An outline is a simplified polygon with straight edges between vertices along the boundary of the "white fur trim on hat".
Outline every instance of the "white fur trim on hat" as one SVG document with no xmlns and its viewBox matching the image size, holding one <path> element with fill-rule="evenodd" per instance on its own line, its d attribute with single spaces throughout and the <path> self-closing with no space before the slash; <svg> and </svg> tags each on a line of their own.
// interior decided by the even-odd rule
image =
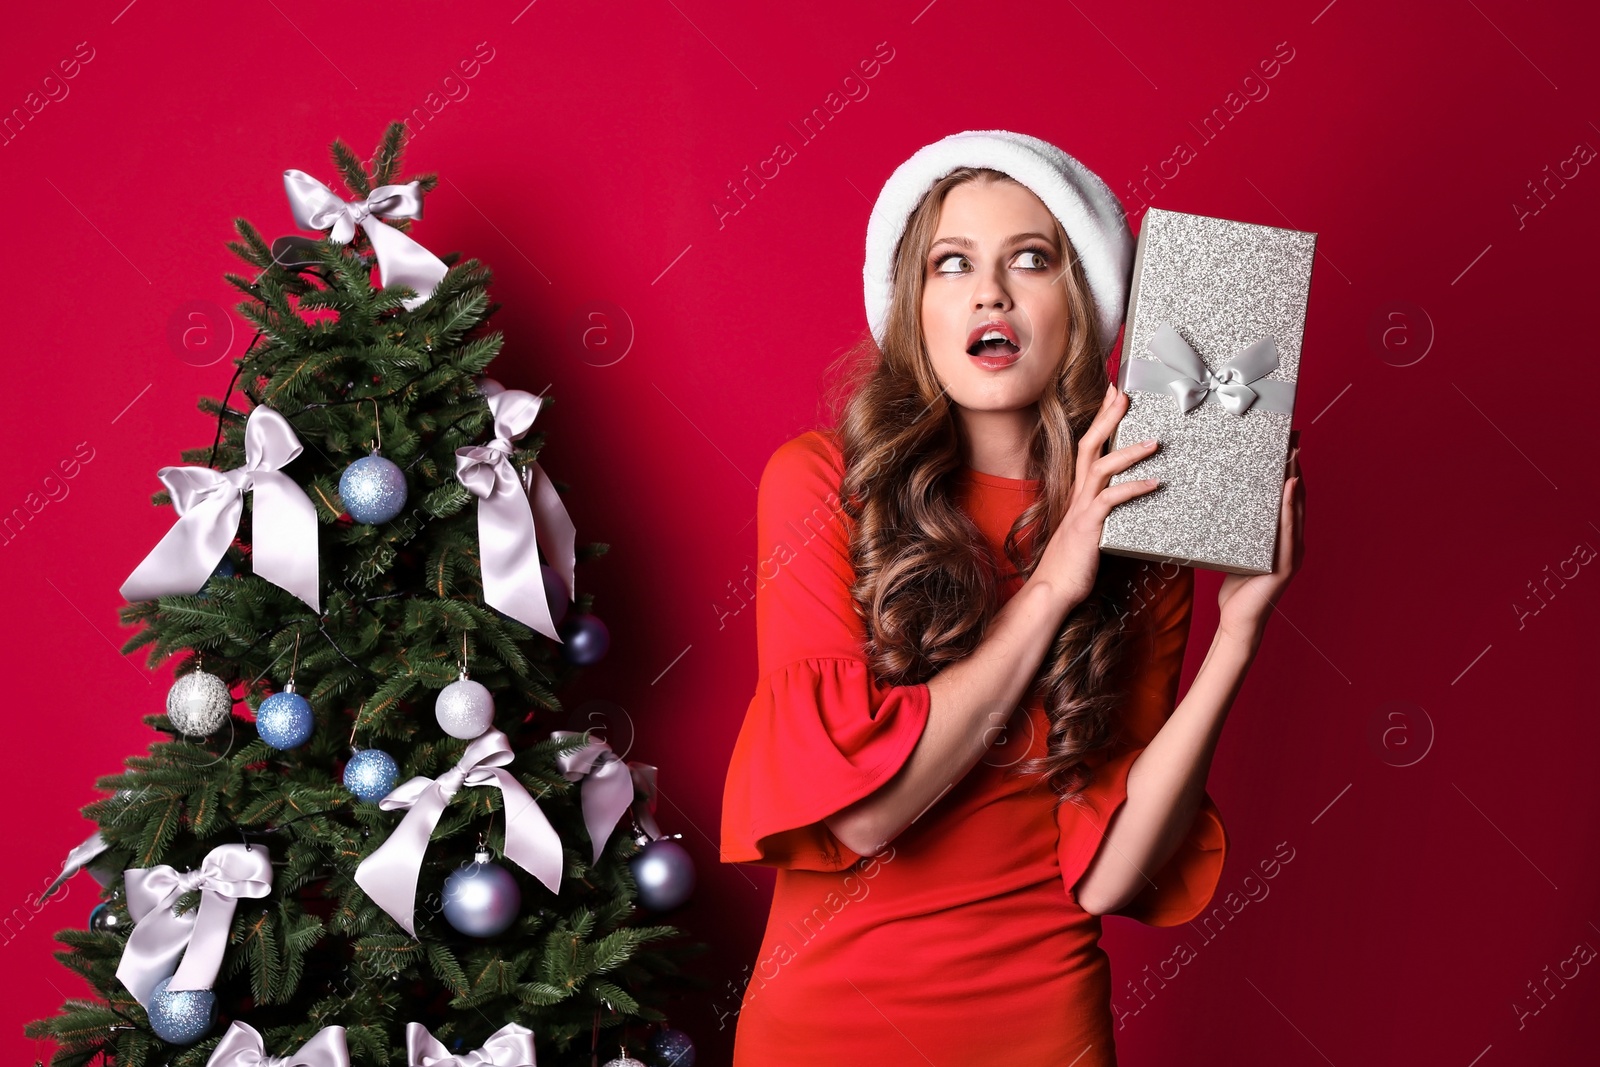
<svg viewBox="0 0 1600 1067">
<path fill-rule="evenodd" d="M 874 204 L 868 223 L 863 277 L 867 319 L 875 339 L 882 345 L 890 300 L 893 257 L 909 217 L 935 182 L 958 167 L 985 167 L 1003 172 L 1034 192 L 1060 222 L 1082 262 L 1097 313 L 1103 352 L 1108 352 L 1123 321 L 1131 277 L 1135 244 L 1120 202 L 1101 179 L 1072 156 L 1037 137 L 1001 130 L 959 132 L 920 149 L 892 172 Z"/>
</svg>

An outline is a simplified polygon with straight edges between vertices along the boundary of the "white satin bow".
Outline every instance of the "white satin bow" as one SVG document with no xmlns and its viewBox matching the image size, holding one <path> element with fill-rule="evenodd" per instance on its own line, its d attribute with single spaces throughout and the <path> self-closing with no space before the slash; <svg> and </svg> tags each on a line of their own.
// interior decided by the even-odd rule
<svg viewBox="0 0 1600 1067">
<path fill-rule="evenodd" d="M 593 862 L 598 863 L 601 854 L 623 813 L 635 802 L 635 791 L 643 794 L 642 800 L 634 807 L 635 817 L 641 831 L 653 841 L 662 836 L 653 814 L 657 789 L 657 767 L 643 762 L 621 760 L 606 742 L 590 737 L 583 746 L 558 756 L 558 765 L 564 777 L 573 782 L 582 781 L 581 802 L 586 827 L 593 845 Z M 576 731 L 557 730 L 550 735 L 554 740 L 562 741 L 587 735 Z"/>
<path fill-rule="evenodd" d="M 561 499 L 537 463 L 529 463 L 524 484 L 510 459 L 515 444 L 531 427 L 542 406 L 542 398 L 520 390 L 498 389 L 486 397 L 494 422 L 494 438 L 486 445 L 464 447 L 456 451 L 457 479 L 479 500 L 477 513 L 484 602 L 560 644 L 546 593 L 538 553 L 540 547 L 563 579 L 569 599 L 574 598 L 575 529 Z"/>
<path fill-rule="evenodd" d="M 179 519 L 122 584 L 120 594 L 129 601 L 152 599 L 162 595 L 196 593 L 203 587 L 237 533 L 243 511 L 243 493 L 253 491 L 251 570 L 258 576 L 290 592 L 316 610 L 320 610 L 317 518 L 314 505 L 295 481 L 280 470 L 299 455 L 303 448 L 288 421 L 271 407 L 257 406 L 250 414 L 245 427 L 245 464 L 228 472 L 193 466 L 164 466 L 157 474 L 168 490 Z"/>
<path fill-rule="evenodd" d="M 323 1028 L 293 1053 L 282 1058 L 266 1054 L 263 1036 L 248 1023 L 235 1019 L 207 1061 L 207 1067 L 351 1067 L 345 1027 L 331 1024 Z"/>
<path fill-rule="evenodd" d="M 329 230 L 328 239 L 335 244 L 349 243 L 358 225 L 366 233 L 377 259 L 383 285 L 406 285 L 418 294 L 402 302 L 409 311 L 427 301 L 449 268 L 443 262 L 409 236 L 383 223 L 381 219 L 421 219 L 423 198 L 417 181 L 399 185 L 384 185 L 373 189 L 363 200 L 347 202 L 339 199 L 325 184 L 298 169 L 284 171 L 285 188 L 297 226 L 307 230 Z"/>
<path fill-rule="evenodd" d="M 407 1023 L 407 1064 L 411 1067 L 536 1067 L 533 1031 L 517 1023 L 508 1023 L 493 1034 L 480 1048 L 461 1055 L 452 1055 L 420 1022 Z"/>
</svg>

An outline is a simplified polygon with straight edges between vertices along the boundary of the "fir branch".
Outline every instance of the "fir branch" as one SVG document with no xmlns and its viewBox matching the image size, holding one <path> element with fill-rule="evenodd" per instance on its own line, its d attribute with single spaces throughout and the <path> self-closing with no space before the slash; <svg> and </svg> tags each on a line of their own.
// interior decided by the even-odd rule
<svg viewBox="0 0 1600 1067">
<path fill-rule="evenodd" d="M 279 999 L 283 965 L 276 924 L 270 910 L 263 908 L 250 915 L 241 916 L 244 926 L 242 937 L 235 939 L 242 942 L 244 960 L 249 966 L 252 997 L 259 1003 L 272 1003 Z M 233 958 L 236 962 L 241 958 L 236 954 Z"/>
<path fill-rule="evenodd" d="M 236 231 L 243 240 L 238 242 L 227 242 L 227 247 L 243 260 L 263 270 L 268 269 L 274 265 L 274 259 L 270 247 L 253 225 L 243 218 L 235 218 L 234 223 Z"/>
<path fill-rule="evenodd" d="M 611 982 L 602 979 L 586 983 L 585 991 L 593 1002 L 603 1004 L 615 1011 L 631 1014 L 639 1012 L 640 1004 L 628 992 Z"/>
<path fill-rule="evenodd" d="M 393 122 L 385 128 L 373 158 L 375 163 L 372 178 L 375 185 L 396 184 L 394 178 L 402 158 L 406 129 L 403 122 Z"/>
<path fill-rule="evenodd" d="M 480 322 L 487 302 L 487 295 L 481 289 L 463 295 L 450 302 L 443 318 L 437 325 L 432 343 L 435 347 L 452 345 Z"/>
<path fill-rule="evenodd" d="M 465 994 L 470 989 L 470 984 L 458 961 L 448 947 L 436 942 L 428 944 L 427 951 L 428 961 L 432 972 L 450 991 L 458 996 Z"/>
<path fill-rule="evenodd" d="M 349 190 L 359 198 L 365 198 L 371 191 L 372 185 L 361 161 L 353 150 L 342 140 L 336 139 L 331 146 L 330 154 L 342 180 Z"/>
</svg>

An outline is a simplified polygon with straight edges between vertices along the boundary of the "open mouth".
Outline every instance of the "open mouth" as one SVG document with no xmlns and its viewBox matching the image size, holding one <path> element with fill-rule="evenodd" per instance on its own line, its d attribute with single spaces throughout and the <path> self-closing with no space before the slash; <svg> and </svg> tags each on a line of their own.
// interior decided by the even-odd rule
<svg viewBox="0 0 1600 1067">
<path fill-rule="evenodd" d="M 1017 336 L 1011 325 L 1003 318 L 995 317 L 974 328 L 969 335 L 966 351 L 969 356 L 992 359 L 1005 360 L 1016 356 L 1021 351 Z"/>
<path fill-rule="evenodd" d="M 970 356 L 983 356 L 1003 358 L 1015 355 L 1021 350 L 1015 343 L 996 330 L 990 330 L 977 341 L 968 347 L 967 352 Z"/>
</svg>

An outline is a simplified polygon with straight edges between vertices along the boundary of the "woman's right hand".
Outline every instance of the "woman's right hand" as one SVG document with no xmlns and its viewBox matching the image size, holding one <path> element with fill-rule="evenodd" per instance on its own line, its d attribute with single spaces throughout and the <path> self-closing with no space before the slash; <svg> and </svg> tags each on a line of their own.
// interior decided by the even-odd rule
<svg viewBox="0 0 1600 1067">
<path fill-rule="evenodd" d="M 1067 511 L 1048 540 L 1032 578 L 1042 581 L 1065 597 L 1068 610 L 1087 599 L 1094 586 L 1100 554 L 1099 544 L 1105 519 L 1114 506 L 1154 490 L 1160 483 L 1154 479 L 1133 479 L 1110 485 L 1110 478 L 1155 453 L 1159 442 L 1154 440 L 1132 444 L 1104 455 L 1100 454 L 1127 407 L 1129 397 L 1112 383 L 1093 422 L 1080 440 Z"/>
</svg>

